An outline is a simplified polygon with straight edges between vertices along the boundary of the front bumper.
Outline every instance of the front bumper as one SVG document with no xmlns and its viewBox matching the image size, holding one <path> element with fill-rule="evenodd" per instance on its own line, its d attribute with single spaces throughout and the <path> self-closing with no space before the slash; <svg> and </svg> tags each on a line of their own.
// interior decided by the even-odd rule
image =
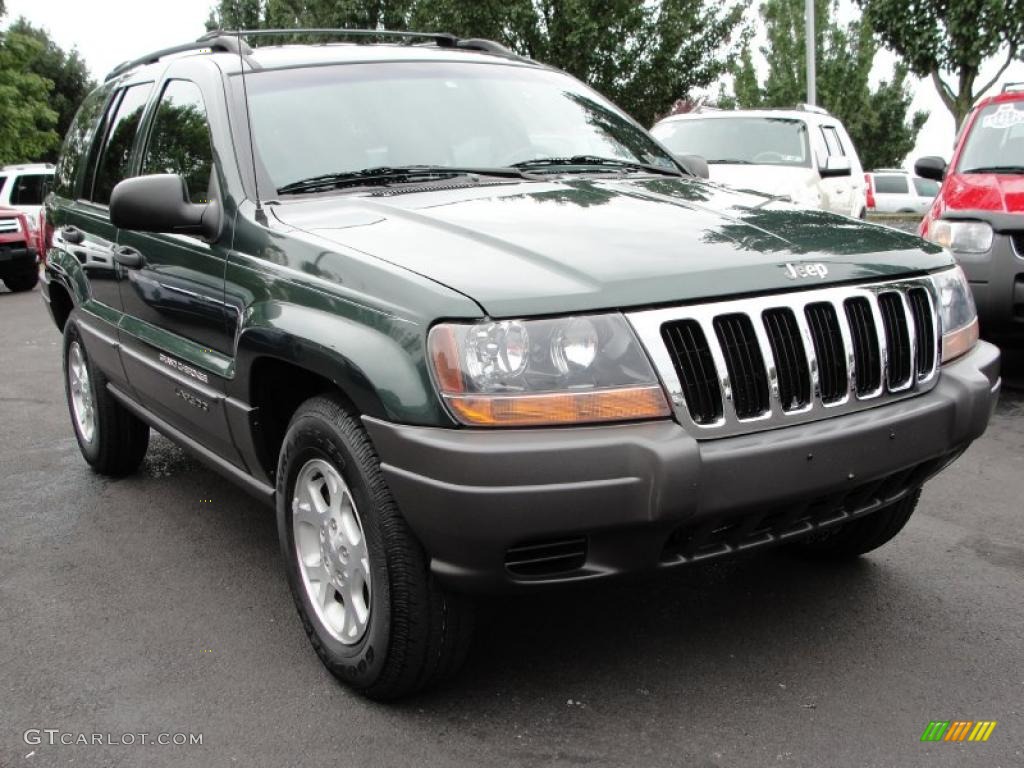
<svg viewBox="0 0 1024 768">
<path fill-rule="evenodd" d="M 985 430 L 1000 388 L 998 349 L 982 341 L 966 356 L 944 367 L 938 384 L 927 394 L 865 411 L 758 434 L 698 441 L 672 421 L 576 428 L 492 431 L 404 426 L 363 417 L 380 457 L 384 474 L 404 516 L 429 553 L 433 572 L 451 587 L 469 591 L 491 591 L 589 579 L 674 565 L 778 541 L 874 510 L 912 490 L 951 461 Z"/>
<path fill-rule="evenodd" d="M 982 333 L 991 338 L 1013 337 L 1024 338 L 1024 235 L 1017 235 L 1020 244 L 1015 246 L 1011 234 L 997 231 L 994 236 L 993 245 L 989 252 L 981 254 L 954 253 L 955 257 L 967 276 L 978 310 L 979 320 Z"/>
</svg>

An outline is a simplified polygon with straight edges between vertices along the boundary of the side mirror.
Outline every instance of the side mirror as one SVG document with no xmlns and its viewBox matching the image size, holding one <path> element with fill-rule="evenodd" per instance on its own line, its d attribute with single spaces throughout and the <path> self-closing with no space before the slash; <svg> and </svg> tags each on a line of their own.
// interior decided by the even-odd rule
<svg viewBox="0 0 1024 768">
<path fill-rule="evenodd" d="M 710 171 L 708 163 L 703 157 L 693 154 L 675 154 L 673 159 L 685 169 L 692 174 L 700 178 L 706 179 L 710 179 Z"/>
<path fill-rule="evenodd" d="M 941 182 L 945 176 L 947 168 L 947 163 L 943 158 L 936 156 L 927 156 L 919 158 L 915 163 L 914 168 L 915 173 L 920 177 Z"/>
<path fill-rule="evenodd" d="M 179 174 L 155 174 L 128 178 L 118 183 L 112 191 L 109 208 L 111 223 L 118 228 L 145 232 L 182 234 L 198 236 L 208 241 L 216 240 L 220 233 L 222 216 L 218 202 L 195 204 L 188 199 L 185 181 Z"/>
<path fill-rule="evenodd" d="M 819 173 L 822 178 L 827 178 L 847 176 L 851 176 L 852 170 L 849 158 L 840 156 L 828 156 L 824 164 L 819 168 Z"/>
</svg>

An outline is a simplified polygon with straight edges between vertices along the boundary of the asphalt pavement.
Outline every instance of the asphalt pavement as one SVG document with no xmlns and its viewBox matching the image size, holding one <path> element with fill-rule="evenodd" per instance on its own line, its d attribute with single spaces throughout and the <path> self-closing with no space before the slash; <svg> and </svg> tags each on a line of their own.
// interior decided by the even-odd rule
<svg viewBox="0 0 1024 768">
<path fill-rule="evenodd" d="M 156 435 L 139 474 L 116 482 L 93 474 L 78 453 L 66 409 L 60 371 L 60 339 L 38 295 L 0 291 L 0 766 L 464 766 L 984 766 L 1024 766 L 1024 391 L 1006 391 L 988 432 L 955 465 L 927 486 L 919 510 L 897 540 L 857 562 L 839 567 L 809 564 L 781 552 L 764 552 L 727 563 L 677 570 L 658 578 L 527 597 L 484 600 L 477 638 L 465 671 L 444 689 L 388 706 L 363 701 L 324 672 L 301 629 L 283 576 L 272 513 Z M 931 720 L 994 720 L 998 723 L 987 743 L 921 743 L 920 736 Z M 140 745 L 140 734 L 201 734 L 202 745 Z M 1024 360 L 1019 353 L 1009 361 L 1011 383 L 1024 388 Z M 119 739 L 131 733 L 136 744 L 59 744 L 59 740 Z"/>
</svg>

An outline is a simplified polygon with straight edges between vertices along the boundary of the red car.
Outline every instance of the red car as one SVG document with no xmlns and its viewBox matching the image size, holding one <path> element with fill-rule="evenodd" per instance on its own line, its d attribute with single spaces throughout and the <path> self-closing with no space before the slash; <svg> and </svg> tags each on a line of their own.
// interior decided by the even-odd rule
<svg viewBox="0 0 1024 768">
<path fill-rule="evenodd" d="M 39 280 L 38 236 L 30 226 L 24 213 L 14 209 L 0 208 L 0 278 L 11 291 L 27 291 L 32 289 Z"/>
<path fill-rule="evenodd" d="M 938 156 L 918 159 L 914 169 L 918 175 L 942 181 L 940 190 L 918 230 L 923 237 L 951 249 L 971 283 L 982 329 L 989 336 L 1024 341 L 1024 83 L 1006 84 L 1000 94 L 981 100 L 968 115 L 958 136 L 952 160 L 949 166 Z"/>
</svg>

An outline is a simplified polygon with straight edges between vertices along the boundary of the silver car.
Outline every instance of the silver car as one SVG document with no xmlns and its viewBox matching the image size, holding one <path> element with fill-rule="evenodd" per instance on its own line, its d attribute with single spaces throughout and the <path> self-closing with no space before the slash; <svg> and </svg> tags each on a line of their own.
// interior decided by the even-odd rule
<svg viewBox="0 0 1024 768">
<path fill-rule="evenodd" d="M 869 211 L 880 213 L 909 213 L 923 215 L 927 211 L 939 189 L 939 182 L 915 176 L 902 169 L 880 169 L 864 174 L 867 185 L 867 205 Z"/>
</svg>

